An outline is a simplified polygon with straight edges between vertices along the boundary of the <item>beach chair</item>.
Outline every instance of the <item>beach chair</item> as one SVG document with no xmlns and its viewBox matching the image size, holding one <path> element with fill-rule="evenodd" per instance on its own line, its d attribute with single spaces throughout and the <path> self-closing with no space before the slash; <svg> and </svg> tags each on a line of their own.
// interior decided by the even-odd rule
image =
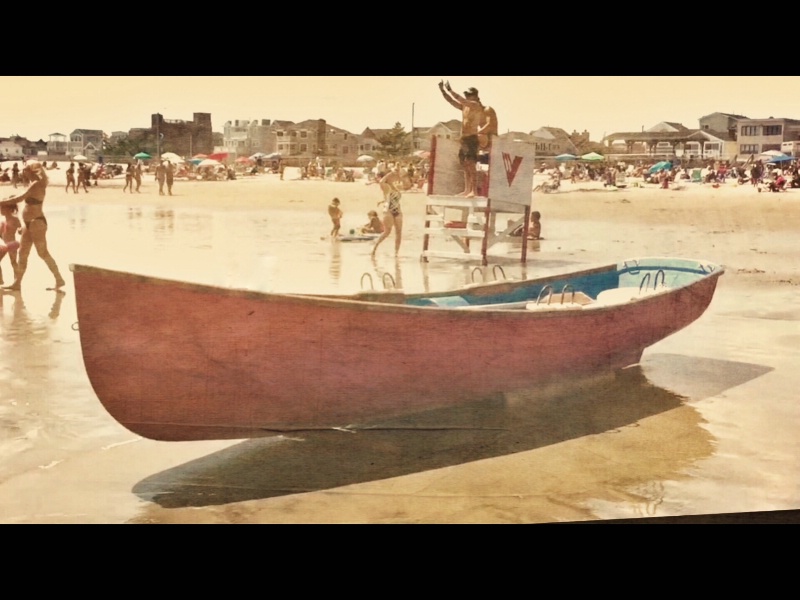
<svg viewBox="0 0 800 600">
<path fill-rule="evenodd" d="M 695 183 L 702 183 L 702 170 L 698 168 L 696 168 L 692 170 L 691 179 L 691 181 Z"/>
</svg>

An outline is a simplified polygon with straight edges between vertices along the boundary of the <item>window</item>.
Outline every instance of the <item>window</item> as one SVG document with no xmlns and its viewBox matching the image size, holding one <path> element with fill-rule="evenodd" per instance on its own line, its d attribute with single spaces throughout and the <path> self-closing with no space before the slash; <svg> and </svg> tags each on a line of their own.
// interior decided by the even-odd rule
<svg viewBox="0 0 800 600">
<path fill-rule="evenodd" d="M 276 136 L 279 137 L 279 138 L 284 136 L 284 131 L 281 130 L 276 132 Z"/>
<path fill-rule="evenodd" d="M 763 127 L 763 136 L 773 136 L 782 134 L 782 125 L 770 125 Z"/>
<path fill-rule="evenodd" d="M 759 146 L 756 144 L 741 144 L 739 147 L 739 154 L 755 154 L 759 153 Z"/>
<path fill-rule="evenodd" d="M 304 130 L 300 132 L 300 137 L 303 138 L 307 138 L 308 136 L 308 132 L 305 130 Z"/>
<path fill-rule="evenodd" d="M 347 155 L 350 153 L 349 148 L 348 146 L 343 146 L 341 152 L 341 154 L 346 156 Z"/>
<path fill-rule="evenodd" d="M 308 149 L 308 145 L 304 143 L 300 143 L 302 144 L 299 144 L 299 151 L 302 153 L 306 153 Z"/>
<path fill-rule="evenodd" d="M 750 136 L 758 136 L 760 127 L 755 125 L 751 126 L 741 126 L 741 137 Z"/>
</svg>

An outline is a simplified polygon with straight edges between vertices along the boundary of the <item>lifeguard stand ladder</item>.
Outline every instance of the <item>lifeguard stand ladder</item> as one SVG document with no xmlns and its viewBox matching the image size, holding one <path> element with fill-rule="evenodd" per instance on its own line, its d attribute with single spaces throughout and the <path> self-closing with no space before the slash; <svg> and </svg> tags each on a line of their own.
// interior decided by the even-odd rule
<svg viewBox="0 0 800 600">
<path fill-rule="evenodd" d="M 464 173 L 458 159 L 460 142 L 433 137 L 431 147 L 431 166 L 428 177 L 425 224 L 421 259 L 427 261 L 429 257 L 464 259 L 480 259 L 483 266 L 488 265 L 487 250 L 499 241 L 508 241 L 510 232 L 519 228 L 519 221 L 497 233 L 496 216 L 503 213 L 524 214 L 520 262 L 526 262 L 529 222 L 535 160 L 535 148 L 530 144 L 497 138 L 493 140 L 488 167 L 478 170 L 478 196 L 471 198 L 460 196 L 464 189 Z M 455 241 L 462 251 L 433 250 L 430 243 L 434 237 Z M 473 253 L 476 243 L 480 239 L 480 254 Z"/>
</svg>

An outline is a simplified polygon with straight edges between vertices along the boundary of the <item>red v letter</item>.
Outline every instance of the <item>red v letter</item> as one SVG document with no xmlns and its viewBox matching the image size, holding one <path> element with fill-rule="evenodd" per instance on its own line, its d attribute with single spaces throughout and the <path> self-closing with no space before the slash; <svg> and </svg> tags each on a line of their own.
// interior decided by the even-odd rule
<svg viewBox="0 0 800 600">
<path fill-rule="evenodd" d="M 508 153 L 504 152 L 502 154 L 504 166 L 509 186 L 511 186 L 515 177 L 522 160 L 522 156 L 515 156 L 513 161 Z"/>
</svg>

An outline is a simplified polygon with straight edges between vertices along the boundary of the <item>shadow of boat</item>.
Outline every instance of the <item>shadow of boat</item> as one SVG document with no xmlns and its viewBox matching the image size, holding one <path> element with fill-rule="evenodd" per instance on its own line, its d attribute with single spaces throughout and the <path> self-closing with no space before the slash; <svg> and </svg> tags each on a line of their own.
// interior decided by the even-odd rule
<svg viewBox="0 0 800 600">
<path fill-rule="evenodd" d="M 702 416 L 683 402 L 716 394 L 766 373 L 770 368 L 736 362 L 655 353 L 640 365 L 612 374 L 567 383 L 561 386 L 502 394 L 473 403 L 334 430 L 308 431 L 299 435 L 247 440 L 221 451 L 153 475 L 134 485 L 133 493 L 164 508 L 201 507 L 305 493 L 399 476 L 533 450 L 573 439 L 635 426 L 642 419 L 677 409 L 692 413 L 679 420 L 692 430 L 681 433 L 681 448 L 668 463 L 672 473 L 712 453 L 711 435 L 701 426 Z M 669 381 L 671 389 L 652 384 L 659 379 Z M 688 437 L 698 438 L 688 448 Z"/>
</svg>

